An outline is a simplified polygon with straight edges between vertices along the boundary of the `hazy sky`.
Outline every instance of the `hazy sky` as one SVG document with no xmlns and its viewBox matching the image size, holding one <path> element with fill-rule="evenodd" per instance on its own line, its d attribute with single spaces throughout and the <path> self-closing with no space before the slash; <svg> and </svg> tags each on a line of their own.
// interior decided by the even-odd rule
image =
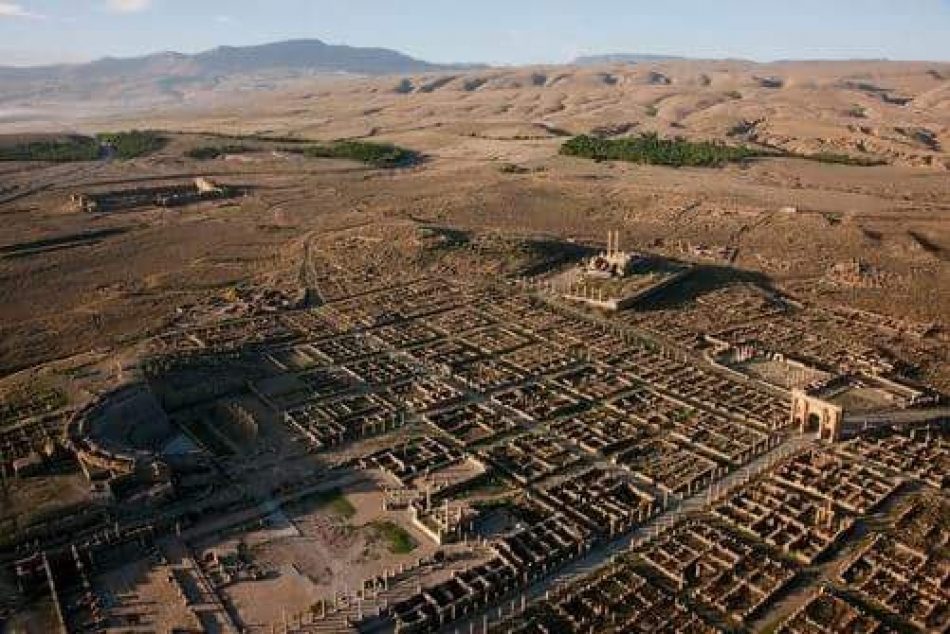
<svg viewBox="0 0 950 634">
<path fill-rule="evenodd" d="M 79 61 L 108 55 L 128 56 L 166 50 L 193 52 L 224 44 L 236 45 L 315 36 L 328 42 L 390 47 L 430 61 L 510 64 L 562 62 L 582 54 L 629 52 L 767 60 L 797 58 L 874 58 L 950 60 L 950 0 L 0 0 L 0 65 Z"/>
</svg>

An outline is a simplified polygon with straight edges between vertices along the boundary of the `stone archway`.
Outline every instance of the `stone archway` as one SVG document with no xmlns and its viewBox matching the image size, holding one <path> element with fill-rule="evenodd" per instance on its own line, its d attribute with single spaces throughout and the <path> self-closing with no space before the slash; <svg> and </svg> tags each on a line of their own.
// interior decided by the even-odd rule
<svg viewBox="0 0 950 634">
<path fill-rule="evenodd" d="M 835 404 L 810 396 L 801 390 L 793 390 L 792 397 L 791 420 L 803 433 L 815 433 L 818 439 L 834 442 L 842 438 L 843 409 Z"/>
</svg>

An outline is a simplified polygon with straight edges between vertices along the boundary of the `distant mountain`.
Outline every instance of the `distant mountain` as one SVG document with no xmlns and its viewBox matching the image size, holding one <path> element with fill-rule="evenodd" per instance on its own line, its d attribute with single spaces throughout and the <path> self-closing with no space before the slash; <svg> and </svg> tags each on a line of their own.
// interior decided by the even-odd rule
<svg viewBox="0 0 950 634">
<path fill-rule="evenodd" d="M 588 66 L 610 64 L 633 64 L 684 60 L 689 58 L 673 56 L 642 54 L 606 54 L 602 55 L 582 56 L 573 60 L 572 64 L 579 66 Z"/>
<path fill-rule="evenodd" d="M 91 99 L 106 93 L 111 97 L 143 98 L 155 91 L 170 96 L 180 95 L 182 91 L 201 87 L 210 88 L 230 80 L 248 79 L 252 84 L 262 77 L 271 82 L 311 75 L 344 73 L 362 75 L 377 75 L 430 72 L 477 67 L 471 66 L 434 64 L 385 48 L 365 48 L 327 44 L 315 38 L 241 47 L 222 47 L 192 55 L 168 52 L 133 58 L 107 58 L 83 64 L 34 67 L 0 67 L 0 102 L 22 99 L 39 99 L 68 96 L 79 99 Z"/>
</svg>

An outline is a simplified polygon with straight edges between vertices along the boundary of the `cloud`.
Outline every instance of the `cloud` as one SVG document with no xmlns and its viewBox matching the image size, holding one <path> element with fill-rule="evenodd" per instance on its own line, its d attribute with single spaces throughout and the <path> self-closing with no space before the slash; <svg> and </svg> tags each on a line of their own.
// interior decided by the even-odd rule
<svg viewBox="0 0 950 634">
<path fill-rule="evenodd" d="M 134 13 L 146 10 L 151 6 L 153 0 L 107 0 L 106 3 L 109 10 L 119 13 Z"/>
<path fill-rule="evenodd" d="M 16 3 L 0 1 L 0 18 L 24 18 L 41 19 L 47 17 L 41 14 L 33 12 L 29 10 L 20 4 Z"/>
<path fill-rule="evenodd" d="M 217 15 L 213 18 L 217 23 L 224 24 L 230 24 L 236 21 L 233 16 L 227 15 Z"/>
</svg>

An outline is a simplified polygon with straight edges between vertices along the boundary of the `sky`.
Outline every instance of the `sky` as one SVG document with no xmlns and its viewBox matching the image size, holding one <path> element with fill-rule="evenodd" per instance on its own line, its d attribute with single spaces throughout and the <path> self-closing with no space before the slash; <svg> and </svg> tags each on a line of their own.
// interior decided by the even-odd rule
<svg viewBox="0 0 950 634">
<path fill-rule="evenodd" d="M 566 62 L 580 55 L 624 52 L 758 60 L 878 58 L 950 61 L 950 0 L 266 0 L 0 0 L 0 65 L 30 65 L 91 60 L 105 56 L 127 57 L 169 50 L 190 53 L 225 45 L 255 44 L 294 38 L 317 38 L 332 43 L 392 48 L 431 62 L 466 62 L 505 65 Z"/>
</svg>

